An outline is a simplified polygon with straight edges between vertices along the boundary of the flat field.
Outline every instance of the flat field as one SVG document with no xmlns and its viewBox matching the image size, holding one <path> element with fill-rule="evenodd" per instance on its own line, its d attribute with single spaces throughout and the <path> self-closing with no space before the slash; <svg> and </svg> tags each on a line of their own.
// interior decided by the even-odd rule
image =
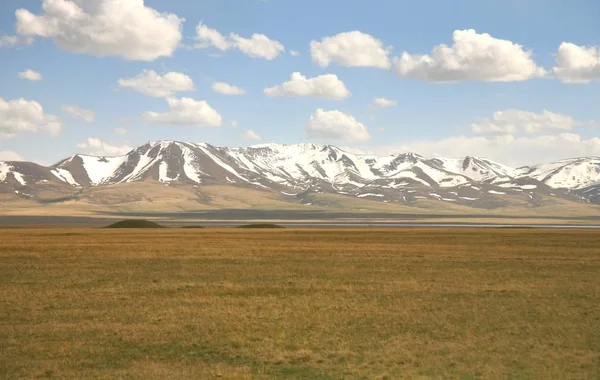
<svg viewBox="0 0 600 380">
<path fill-rule="evenodd" d="M 480 229 L 299 229 L 265 230 L 219 229 L 105 230 L 104 229 L 0 229 L 0 378 L 109 378 L 154 379 L 225 378 L 372 379 L 425 378 L 598 379 L 600 375 L 600 232 L 592 230 Z"/>
</svg>

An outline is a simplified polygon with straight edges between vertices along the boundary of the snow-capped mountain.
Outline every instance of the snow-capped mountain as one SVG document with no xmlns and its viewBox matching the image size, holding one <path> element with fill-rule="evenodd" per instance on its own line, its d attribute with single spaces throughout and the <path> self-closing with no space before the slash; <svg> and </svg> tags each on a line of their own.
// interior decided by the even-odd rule
<svg viewBox="0 0 600 380">
<path fill-rule="evenodd" d="M 599 203 L 600 181 L 600 158 L 594 157 L 565 160 L 552 163 L 514 169 L 484 158 L 468 157 L 460 159 L 428 158 L 412 153 L 379 156 L 354 154 L 330 145 L 301 144 L 291 145 L 267 144 L 236 148 L 218 147 L 203 143 L 198 144 L 172 141 L 158 141 L 145 144 L 122 156 L 114 157 L 100 157 L 77 154 L 48 167 L 22 162 L 0 162 L 0 192 L 14 192 L 34 197 L 45 185 L 82 191 L 88 188 L 143 181 L 155 181 L 167 184 L 200 186 L 214 184 L 222 184 L 276 191 L 304 203 L 312 203 L 311 196 L 320 193 L 330 193 L 385 202 L 409 203 L 424 199 L 452 202 L 478 207 L 494 207 L 518 198 L 534 205 L 542 201 L 544 197 L 556 197 L 585 202 Z"/>
<path fill-rule="evenodd" d="M 129 182 L 146 179 L 154 179 L 162 182 L 187 181 L 198 183 L 217 181 L 237 182 L 266 185 L 266 183 L 302 188 L 311 180 L 319 180 L 336 185 L 353 185 L 359 187 L 378 179 L 407 179 L 416 181 L 428 186 L 448 187 L 498 176 L 506 176 L 514 170 L 488 160 L 469 157 L 462 159 L 428 159 L 412 153 L 401 154 L 382 157 L 352 154 L 330 145 L 323 146 L 312 144 L 285 145 L 269 144 L 240 148 L 222 148 L 209 145 L 166 141 L 151 142 L 133 150 L 126 155 L 117 157 L 98 157 L 82 155 L 75 155 L 52 166 L 52 171 L 58 176 L 64 176 L 65 181 L 76 186 L 93 186 Z"/>
<path fill-rule="evenodd" d="M 545 183 L 550 186 L 556 188 L 581 189 L 588 187 L 595 184 L 600 184 L 600 157 L 590 157 L 586 158 L 581 158 L 567 159 L 545 164 L 541 164 L 528 167 L 523 167 L 516 170 L 514 174 L 518 177 L 528 177 L 533 178 Z"/>
<path fill-rule="evenodd" d="M 64 185 L 64 181 L 61 177 L 57 182 L 56 171 L 46 167 L 30 162 L 0 162 L 0 185 L 19 187 L 29 186 L 43 184 L 54 183 L 58 182 L 58 184 Z"/>
</svg>

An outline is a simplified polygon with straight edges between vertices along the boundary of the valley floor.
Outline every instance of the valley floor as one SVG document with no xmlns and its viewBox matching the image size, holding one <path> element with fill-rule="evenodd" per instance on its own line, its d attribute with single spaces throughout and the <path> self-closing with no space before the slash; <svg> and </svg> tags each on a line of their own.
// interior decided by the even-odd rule
<svg viewBox="0 0 600 380">
<path fill-rule="evenodd" d="M 492 229 L 292 229 L 274 230 L 206 229 L 112 230 L 75 228 L 39 229 L 0 229 L 0 378 L 221 378 L 229 379 L 260 378 L 346 379 L 372 378 L 596 378 L 600 372 L 600 233 L 582 230 Z"/>
</svg>

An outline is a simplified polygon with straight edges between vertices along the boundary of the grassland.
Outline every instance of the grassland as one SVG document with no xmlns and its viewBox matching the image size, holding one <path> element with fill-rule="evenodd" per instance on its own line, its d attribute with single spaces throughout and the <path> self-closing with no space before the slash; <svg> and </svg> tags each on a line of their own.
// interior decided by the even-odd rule
<svg viewBox="0 0 600 380">
<path fill-rule="evenodd" d="M 62 201 L 52 201 L 52 196 L 42 197 L 38 200 L 25 198 L 12 192 L 8 194 L 0 194 L 0 208 L 2 216 L 43 216 L 104 217 L 108 214 L 149 213 L 159 214 L 214 211 L 221 210 L 280 211 L 284 210 L 289 214 L 308 211 L 328 213 L 343 212 L 351 212 L 361 219 L 365 214 L 374 213 L 397 214 L 417 214 L 425 217 L 433 215 L 444 215 L 450 217 L 462 216 L 471 218 L 479 216 L 505 218 L 526 216 L 539 219 L 548 219 L 569 217 L 575 220 L 600 215 L 600 205 L 573 202 L 553 197 L 545 197 L 542 203 L 536 206 L 508 197 L 501 197 L 507 202 L 501 207 L 487 209 L 471 207 L 435 200 L 420 200 L 412 204 L 387 203 L 344 195 L 334 194 L 313 194 L 310 200 L 312 205 L 301 204 L 297 198 L 284 195 L 277 191 L 270 191 L 227 185 L 204 185 L 197 187 L 187 185 L 165 184 L 148 181 L 105 186 L 94 187 L 83 190 L 76 195 L 57 194 L 53 197 L 63 197 Z"/>
<path fill-rule="evenodd" d="M 334 230 L 316 229 L 248 230 L 231 228 L 190 230 L 0 229 L 0 378 L 137 378 L 144 379 L 183 378 L 282 378 L 317 379 L 426 378 L 597 379 L 600 375 L 600 235 L 597 231 L 510 229 L 410 229 Z"/>
</svg>

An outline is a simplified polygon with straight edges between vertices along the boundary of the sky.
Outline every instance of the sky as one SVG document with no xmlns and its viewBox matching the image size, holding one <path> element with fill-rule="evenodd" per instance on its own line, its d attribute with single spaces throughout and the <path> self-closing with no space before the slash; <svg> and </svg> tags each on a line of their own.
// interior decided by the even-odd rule
<svg viewBox="0 0 600 380">
<path fill-rule="evenodd" d="M 410 151 L 426 156 L 464 157 L 468 155 L 484 157 L 509 165 L 518 166 L 582 156 L 600 156 L 600 3 L 596 0 L 487 0 L 428 1 L 378 0 L 364 1 L 332 0 L 2 0 L 0 10 L 0 160 L 24 160 L 50 165 L 71 154 L 120 155 L 151 140 L 172 140 L 208 143 L 219 146 L 244 146 L 268 143 L 307 143 L 330 144 L 358 153 L 385 155 Z"/>
</svg>

